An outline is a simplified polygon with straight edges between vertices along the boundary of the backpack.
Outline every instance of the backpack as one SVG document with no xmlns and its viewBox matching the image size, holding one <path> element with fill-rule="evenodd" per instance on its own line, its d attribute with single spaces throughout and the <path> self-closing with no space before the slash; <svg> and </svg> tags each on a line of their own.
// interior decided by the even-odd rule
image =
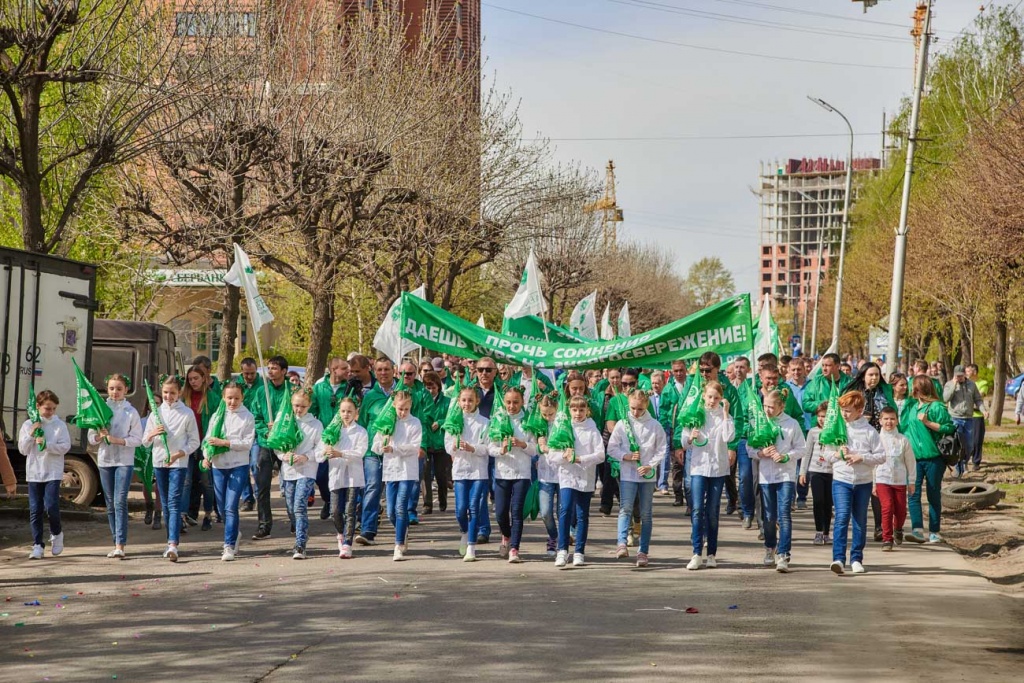
<svg viewBox="0 0 1024 683">
<path fill-rule="evenodd" d="M 942 459 L 945 465 L 950 468 L 954 467 L 966 456 L 966 448 L 960 435 L 959 431 L 952 434 L 943 435 L 938 441 L 936 445 Z"/>
</svg>

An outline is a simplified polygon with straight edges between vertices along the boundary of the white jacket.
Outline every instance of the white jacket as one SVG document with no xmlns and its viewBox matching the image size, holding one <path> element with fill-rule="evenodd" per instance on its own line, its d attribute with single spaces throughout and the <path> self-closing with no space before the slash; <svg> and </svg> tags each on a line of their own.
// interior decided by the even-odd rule
<svg viewBox="0 0 1024 683">
<path fill-rule="evenodd" d="M 393 449 L 391 453 L 383 453 L 385 435 L 377 433 L 374 438 L 372 452 L 383 455 L 382 465 L 383 481 L 387 482 L 396 481 L 415 481 L 419 479 L 419 456 L 422 440 L 422 427 L 418 418 L 410 415 L 405 418 L 397 420 L 394 432 L 389 442 Z"/>
<path fill-rule="evenodd" d="M 26 456 L 26 481 L 34 483 L 62 480 L 64 468 L 64 457 L 71 447 L 70 437 L 66 424 L 55 414 L 53 418 L 40 420 L 47 445 L 43 451 L 39 450 L 32 433 L 32 422 L 27 420 L 21 427 L 18 441 L 19 451 Z"/>
<path fill-rule="evenodd" d="M 108 430 L 111 437 L 124 438 L 126 442 L 125 446 L 108 444 L 104 438 L 100 437 L 97 431 L 90 429 L 87 434 L 88 444 L 98 447 L 98 453 L 97 462 L 100 467 L 134 466 L 134 452 L 142 443 L 143 432 L 140 417 L 135 408 L 125 400 L 115 401 L 107 398 L 107 405 L 111 408 L 113 415 Z"/>
<path fill-rule="evenodd" d="M 444 438 L 446 450 L 452 457 L 452 481 L 469 480 L 488 480 L 489 448 L 489 440 L 488 436 L 489 420 L 476 412 L 470 414 L 463 412 L 464 429 L 460 437 L 462 444 L 467 444 L 473 448 L 473 452 L 456 448 L 457 436 L 446 433 Z"/>
<path fill-rule="evenodd" d="M 866 418 L 862 417 L 857 420 L 847 424 L 847 449 L 849 453 L 860 455 L 864 458 L 863 462 L 852 464 L 842 458 L 838 447 L 826 446 L 826 457 L 832 465 L 833 480 L 853 485 L 868 484 L 872 483 L 873 469 L 886 460 L 886 454 L 878 433 L 870 424 Z"/>
<path fill-rule="evenodd" d="M 731 416 L 719 406 L 706 413 L 705 425 L 700 429 L 702 437 L 708 442 L 703 446 L 692 445 L 691 432 L 683 430 L 680 441 L 683 449 L 692 447 L 687 463 L 689 475 L 713 478 L 728 476 L 730 472 L 728 443 L 735 437 L 735 425 Z"/>
<path fill-rule="evenodd" d="M 307 412 L 303 417 L 295 417 L 300 430 L 303 434 L 303 441 L 290 452 L 282 452 L 275 450 L 275 453 L 281 461 L 281 481 L 295 481 L 302 478 L 315 479 L 317 475 L 318 465 L 318 455 L 322 456 L 322 449 L 321 434 L 323 430 L 323 425 L 319 420 Z M 304 455 L 309 459 L 305 462 L 291 465 L 292 455 Z"/>
<path fill-rule="evenodd" d="M 596 477 L 596 467 L 605 460 L 606 456 L 603 439 L 594 419 L 588 418 L 582 422 L 573 422 L 576 461 L 572 464 L 564 459 L 564 451 L 550 451 L 540 459 L 557 470 L 559 489 L 569 489 L 585 492 L 594 492 Z"/>
<path fill-rule="evenodd" d="M 503 453 L 502 443 L 489 442 L 489 454 L 495 458 L 495 478 L 505 480 L 532 479 L 532 459 L 537 453 L 535 437 L 524 432 L 521 425 L 526 413 L 521 411 L 517 416 L 510 416 L 514 430 L 514 438 L 526 442 L 526 449 L 512 447 L 507 453 Z"/>
<path fill-rule="evenodd" d="M 910 476 L 916 476 L 916 460 L 908 439 L 897 431 L 888 432 L 883 430 L 879 435 L 886 455 L 886 460 L 876 467 L 874 471 L 874 483 L 879 484 L 884 484 L 896 486 L 907 486 Z"/>
<path fill-rule="evenodd" d="M 166 431 L 167 443 L 170 453 L 165 447 L 163 438 L 150 433 L 144 434 L 143 445 L 152 445 L 152 460 L 154 468 L 186 468 L 190 462 L 188 457 L 181 458 L 169 464 L 167 461 L 171 454 L 182 450 L 187 456 L 198 450 L 201 443 L 195 415 L 182 401 L 178 400 L 171 404 L 162 403 L 159 408 L 159 418 Z M 151 418 L 148 422 L 149 429 L 155 427 L 154 422 Z"/>
<path fill-rule="evenodd" d="M 780 428 L 781 432 L 775 443 L 776 449 L 780 454 L 790 456 L 786 462 L 776 463 L 770 458 L 760 456 L 763 451 L 755 450 L 756 456 L 760 458 L 759 463 L 759 484 L 773 484 L 787 482 L 796 482 L 797 478 L 796 469 L 797 460 L 807 448 L 801 427 L 792 417 L 784 413 L 771 419 Z"/>
<path fill-rule="evenodd" d="M 317 457 L 318 462 L 328 461 L 329 465 L 329 487 L 331 491 L 350 488 L 364 488 L 365 480 L 363 459 L 367 451 L 368 445 L 368 434 L 365 428 L 354 421 L 349 427 L 342 426 L 339 442 L 333 446 L 324 445 Z M 327 453 L 329 448 L 342 453 L 341 457 L 327 458 Z"/>
<path fill-rule="evenodd" d="M 618 421 L 610 437 L 607 452 L 608 456 L 620 461 L 620 481 L 647 483 L 655 483 L 657 478 L 646 479 L 637 474 L 638 466 L 649 466 L 655 468 L 661 463 L 666 453 L 667 439 L 665 431 L 661 424 L 645 410 L 641 418 L 635 419 L 630 412 L 626 419 Z M 632 428 L 640 449 L 640 464 L 632 461 L 623 462 L 622 458 L 632 452 L 626 430 L 628 426 Z"/>
<path fill-rule="evenodd" d="M 558 465 L 553 463 L 547 456 L 549 452 L 547 448 L 541 449 L 540 439 L 538 437 L 537 450 L 538 454 L 537 465 L 537 478 L 540 483 L 551 484 L 559 484 L 560 480 L 560 469 Z M 548 421 L 548 429 L 549 433 L 554 422 L 554 419 Z M 547 437 L 544 437 L 546 445 Z"/>
<path fill-rule="evenodd" d="M 224 439 L 230 442 L 229 450 L 214 457 L 211 462 L 213 468 L 224 470 L 250 465 L 250 452 L 256 437 L 254 415 L 242 404 L 236 411 L 225 409 Z"/>
<path fill-rule="evenodd" d="M 826 456 L 825 447 L 821 445 L 819 440 L 821 431 L 820 427 L 815 426 L 809 430 L 806 440 L 806 447 L 801 460 L 800 474 L 806 476 L 809 472 L 826 474 L 832 472 L 832 466 Z"/>
</svg>

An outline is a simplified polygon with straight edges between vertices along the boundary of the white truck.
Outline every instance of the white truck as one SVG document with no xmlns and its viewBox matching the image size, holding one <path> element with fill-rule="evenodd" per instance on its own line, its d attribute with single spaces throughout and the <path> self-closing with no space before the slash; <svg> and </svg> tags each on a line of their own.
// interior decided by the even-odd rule
<svg viewBox="0 0 1024 683">
<path fill-rule="evenodd" d="M 5 323 L 0 331 L 0 347 L 3 351 L 0 379 L 0 427 L 19 481 L 23 483 L 24 459 L 18 451 L 16 442 L 19 429 L 25 418 L 31 383 L 37 392 L 45 388 L 54 391 L 60 400 L 58 414 L 66 420 L 75 415 L 77 391 L 72 359 L 76 361 L 100 392 L 105 393 L 104 377 L 113 372 L 127 373 L 133 382 L 128 398 L 143 416 L 147 411 L 143 378 L 155 386 L 159 375 L 178 371 L 181 366 L 171 329 L 154 323 L 93 319 L 99 303 L 96 299 L 96 266 L 85 263 L 0 247 L 0 308 Z M 87 448 L 84 434 L 69 421 L 73 447 L 65 460 L 62 495 L 84 506 L 92 503 L 100 489 L 94 452 Z"/>
</svg>

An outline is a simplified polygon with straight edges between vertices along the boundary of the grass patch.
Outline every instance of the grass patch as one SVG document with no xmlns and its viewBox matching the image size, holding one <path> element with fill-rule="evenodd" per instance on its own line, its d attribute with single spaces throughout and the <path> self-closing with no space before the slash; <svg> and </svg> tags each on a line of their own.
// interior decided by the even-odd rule
<svg viewBox="0 0 1024 683">
<path fill-rule="evenodd" d="M 983 458 L 990 462 L 996 462 L 1016 464 L 1017 463 L 1024 465 L 1024 443 L 1021 443 L 1020 436 L 1014 435 L 1014 436 L 991 440 L 986 440 L 983 449 Z"/>
<path fill-rule="evenodd" d="M 1006 497 L 1003 502 L 1006 503 L 1019 506 L 1024 504 L 1024 484 L 1015 484 L 999 483 L 997 485 L 999 489 L 1006 491 Z"/>
</svg>

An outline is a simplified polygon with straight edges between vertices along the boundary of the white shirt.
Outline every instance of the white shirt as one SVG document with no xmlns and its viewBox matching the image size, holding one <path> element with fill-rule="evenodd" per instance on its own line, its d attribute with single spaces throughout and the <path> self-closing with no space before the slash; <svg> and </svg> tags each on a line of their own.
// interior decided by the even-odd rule
<svg viewBox="0 0 1024 683">
<path fill-rule="evenodd" d="M 158 411 L 160 420 L 166 432 L 167 448 L 165 448 L 163 437 L 146 434 L 143 440 L 144 445 L 152 444 L 152 460 L 154 468 L 186 468 L 190 462 L 188 456 L 197 450 L 201 444 L 195 414 L 178 399 L 172 404 L 162 403 Z M 187 456 L 168 463 L 170 455 L 179 451 L 184 452 Z M 155 428 L 154 420 L 148 420 L 148 428 Z"/>
<path fill-rule="evenodd" d="M 808 433 L 806 440 L 806 447 L 802 456 L 800 474 L 806 476 L 808 472 L 821 473 L 831 473 L 832 467 L 826 456 L 825 447 L 821 445 L 819 440 L 821 431 L 820 427 L 814 426 Z"/>
<path fill-rule="evenodd" d="M 620 480 L 624 481 L 655 484 L 657 478 L 646 479 L 638 475 L 638 466 L 647 466 L 655 468 L 663 461 L 667 446 L 667 439 L 664 427 L 645 410 L 641 418 L 633 418 L 631 411 L 625 419 L 618 421 L 610 437 L 607 452 L 608 456 L 620 461 Z M 639 463 L 631 461 L 623 462 L 622 458 L 632 452 L 626 430 L 628 425 L 632 429 L 639 446 L 641 459 Z"/>
<path fill-rule="evenodd" d="M 473 448 L 473 452 L 461 449 L 456 449 L 456 436 L 446 433 L 444 438 L 446 450 L 452 457 L 452 481 L 469 480 L 488 480 L 489 441 L 488 434 L 489 420 L 477 412 L 469 413 L 463 412 L 464 428 L 460 437 L 462 444 L 467 444 Z"/>
<path fill-rule="evenodd" d="M 602 436 L 593 418 L 588 418 L 582 422 L 572 422 L 575 441 L 575 462 L 571 463 L 564 459 L 564 451 L 551 451 L 540 459 L 557 469 L 558 474 L 558 482 L 560 489 L 569 489 L 585 492 L 594 492 L 596 480 L 596 466 L 605 461 L 606 455 Z"/>
<path fill-rule="evenodd" d="M 57 415 L 49 419 L 40 418 L 46 444 L 45 449 L 40 451 L 33 435 L 32 422 L 27 420 L 23 424 L 20 430 L 18 442 L 20 452 L 26 456 L 26 481 L 34 483 L 62 480 L 64 468 L 64 457 L 71 447 L 70 437 L 65 423 Z"/>
<path fill-rule="evenodd" d="M 513 427 L 514 439 L 523 441 L 526 445 L 526 449 L 513 446 L 507 453 L 503 452 L 502 444 L 493 441 L 489 443 L 489 454 L 495 458 L 495 478 L 505 480 L 532 479 L 532 457 L 537 454 L 535 437 L 524 432 L 521 426 L 526 413 L 521 411 L 518 415 L 510 416 Z"/>
<path fill-rule="evenodd" d="M 916 460 L 908 439 L 897 431 L 888 432 L 884 430 L 879 434 L 886 456 L 885 460 L 874 469 L 874 483 L 898 486 L 907 486 L 911 472 L 916 473 Z"/>
<path fill-rule="evenodd" d="M 281 481 L 295 481 L 303 478 L 316 479 L 319 464 L 317 460 L 318 454 L 322 456 L 322 449 L 321 434 L 323 430 L 323 424 L 308 412 L 301 417 L 295 416 L 298 426 L 303 435 L 303 439 L 297 447 L 290 452 L 282 452 L 275 450 L 275 453 L 281 461 Z M 290 464 L 293 455 L 303 455 L 307 457 L 307 461 L 302 463 Z"/>
<path fill-rule="evenodd" d="M 806 449 L 806 444 L 801 427 L 792 417 L 784 413 L 773 418 L 773 422 L 780 428 L 781 432 L 775 443 L 776 449 L 780 454 L 790 456 L 786 462 L 777 463 L 770 458 L 760 456 L 761 450 L 754 450 L 759 459 L 759 484 L 773 484 L 787 482 L 796 482 L 797 477 L 796 468 L 797 460 Z"/>
<path fill-rule="evenodd" d="M 365 480 L 363 460 L 368 448 L 368 434 L 365 428 L 354 421 L 349 427 L 343 425 L 338 443 L 333 446 L 325 445 L 317 457 L 318 463 L 326 460 L 329 464 L 329 488 L 333 491 L 349 488 L 361 488 L 365 486 Z M 342 457 L 326 458 L 328 448 L 342 452 Z"/>
<path fill-rule="evenodd" d="M 97 464 L 101 467 L 134 466 L 134 450 L 142 444 L 143 431 L 140 418 L 135 408 L 125 400 L 117 401 L 107 399 L 107 405 L 111 408 L 113 415 L 108 430 L 109 436 L 126 439 L 125 446 L 110 444 L 94 430 L 88 430 L 87 438 L 89 445 L 98 446 Z"/>
<path fill-rule="evenodd" d="M 224 439 L 230 442 L 229 450 L 214 457 L 211 461 L 212 467 L 216 469 L 226 470 L 242 466 L 249 466 L 250 462 L 249 457 L 250 451 L 256 437 L 254 416 L 243 404 L 235 411 L 225 409 L 224 426 Z"/>
<path fill-rule="evenodd" d="M 863 456 L 864 461 L 853 465 L 842 458 L 838 447 L 832 446 L 825 447 L 826 457 L 832 465 L 834 481 L 855 485 L 873 483 L 873 468 L 885 461 L 886 454 L 878 433 L 870 424 L 866 418 L 862 417 L 857 420 L 847 424 L 847 449 L 849 453 Z"/>
<path fill-rule="evenodd" d="M 538 438 L 537 451 L 539 456 L 537 462 L 537 478 L 540 483 L 553 484 L 559 484 L 560 480 L 559 473 L 559 466 L 553 463 L 547 456 L 549 452 L 546 447 L 543 453 Z M 548 420 L 548 434 L 550 432 L 555 420 Z M 545 445 L 547 437 L 545 437 Z"/>
<path fill-rule="evenodd" d="M 730 472 L 728 443 L 735 437 L 735 425 L 731 415 L 725 413 L 723 408 L 717 407 L 707 412 L 704 426 L 700 428 L 701 437 L 707 442 L 702 446 L 692 445 L 691 432 L 684 429 L 680 440 L 682 449 L 692 447 L 687 463 L 690 475 L 713 478 L 728 476 Z"/>
<path fill-rule="evenodd" d="M 419 453 L 422 441 L 422 427 L 418 418 L 410 415 L 405 418 L 396 420 L 395 430 L 388 443 L 392 446 L 393 452 L 383 453 L 385 435 L 377 433 L 374 438 L 372 452 L 383 455 L 382 466 L 382 478 L 384 482 L 399 481 L 415 481 L 419 479 Z"/>
</svg>

